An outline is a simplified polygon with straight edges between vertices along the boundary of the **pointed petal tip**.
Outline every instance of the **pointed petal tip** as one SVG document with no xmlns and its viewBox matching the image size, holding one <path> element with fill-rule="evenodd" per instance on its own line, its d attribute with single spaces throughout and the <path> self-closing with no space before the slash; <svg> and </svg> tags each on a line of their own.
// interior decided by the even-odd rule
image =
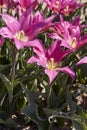
<svg viewBox="0 0 87 130">
<path fill-rule="evenodd" d="M 87 64 L 87 56 L 86 56 L 84 57 L 80 60 L 80 61 L 76 63 L 76 65 Z"/>
</svg>

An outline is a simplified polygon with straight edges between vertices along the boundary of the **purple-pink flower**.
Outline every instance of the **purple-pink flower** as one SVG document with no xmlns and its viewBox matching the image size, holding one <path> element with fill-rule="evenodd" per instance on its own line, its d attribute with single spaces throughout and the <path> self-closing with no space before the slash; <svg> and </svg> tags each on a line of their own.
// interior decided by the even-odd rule
<svg viewBox="0 0 87 130">
<path fill-rule="evenodd" d="M 83 5 L 84 4 L 78 3 L 77 4 L 77 0 L 44 0 L 42 1 L 46 2 L 50 9 L 56 12 L 56 13 L 63 14 L 67 16 L 67 15 L 71 15 L 69 14 L 71 13 Z"/>
<path fill-rule="evenodd" d="M 52 24 L 52 20 L 53 20 L 55 16 L 54 15 L 50 17 L 45 19 L 39 11 L 37 12 L 36 13 L 33 17 L 31 11 L 32 10 L 27 10 L 27 11 L 23 13 L 23 15 L 18 19 L 20 20 L 18 20 L 12 16 L 11 16 L 7 14 L 1 14 L 1 15 L 3 19 L 6 24 L 6 26 L 1 28 L 0 29 L 0 35 L 1 35 L 5 38 L 9 38 L 13 40 L 17 49 L 21 49 L 22 48 L 28 44 L 28 46 L 30 41 L 33 42 L 30 40 L 34 40 L 37 35 L 43 32 L 49 28 Z"/>
<path fill-rule="evenodd" d="M 44 68 L 45 68 L 45 73 L 48 75 L 50 83 L 53 81 L 60 71 L 66 73 L 68 73 L 73 79 L 75 75 L 74 73 L 70 68 L 66 66 L 67 67 L 61 67 L 61 62 L 64 57 L 69 54 L 69 50 L 65 51 L 62 50 L 60 45 L 60 41 L 56 41 L 52 44 L 51 45 L 48 49 L 47 51 L 46 49 L 40 40 L 40 45 L 37 47 L 36 48 L 33 44 L 33 48 L 34 52 L 36 55 L 31 57 L 28 61 L 27 63 L 36 63 Z"/>
<path fill-rule="evenodd" d="M 60 17 L 60 22 L 58 22 L 54 23 L 53 29 L 53 33 L 48 34 L 49 36 L 50 37 L 54 39 L 58 39 L 61 40 L 61 46 L 63 46 L 73 51 L 74 50 L 75 50 L 81 47 L 85 44 L 87 43 L 87 35 L 86 33 L 83 37 L 82 34 L 82 25 L 81 27 L 79 17 L 76 17 L 72 23 L 68 22 L 69 21 L 64 21 L 62 17 Z"/>
</svg>

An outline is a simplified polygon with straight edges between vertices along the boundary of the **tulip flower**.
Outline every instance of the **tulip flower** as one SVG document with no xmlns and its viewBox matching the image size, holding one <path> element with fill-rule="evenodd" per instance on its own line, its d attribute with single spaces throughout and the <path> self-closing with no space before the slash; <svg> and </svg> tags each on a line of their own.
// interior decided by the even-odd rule
<svg viewBox="0 0 87 130">
<path fill-rule="evenodd" d="M 78 3 L 77 4 L 77 0 L 44 0 L 42 1 L 46 2 L 50 9 L 56 12 L 56 13 L 63 14 L 67 16 L 71 14 L 69 13 L 71 13 L 83 5 L 84 4 Z"/>
<path fill-rule="evenodd" d="M 53 31 L 55 32 L 52 33 L 47 35 L 50 35 L 48 36 L 54 39 L 58 39 L 61 40 L 61 46 L 63 46 L 73 51 L 74 50 L 75 50 L 81 47 L 85 44 L 87 43 L 87 35 L 86 33 L 83 37 L 82 34 L 82 28 L 79 21 L 79 17 L 76 17 L 74 21 L 71 23 L 67 21 L 65 21 L 61 18 L 63 17 L 60 17 L 60 22 L 58 22 L 54 23 Z"/>
<path fill-rule="evenodd" d="M 61 48 L 60 43 L 60 41 L 56 41 L 52 44 L 51 45 L 48 49 L 47 51 L 46 49 L 43 45 L 41 41 L 40 42 L 40 47 L 38 46 L 39 47 L 35 47 L 33 46 L 34 53 L 37 55 L 31 57 L 28 61 L 27 63 L 38 63 L 36 64 L 42 66 L 45 70 L 45 74 L 47 74 L 49 78 L 49 83 L 53 83 L 52 82 L 58 74 L 60 71 L 66 73 L 68 73 L 73 79 L 75 75 L 74 73 L 68 66 L 62 67 L 61 66 L 61 62 L 65 56 L 67 56 L 69 53 L 68 49 L 67 51 L 63 51 Z"/>
<path fill-rule="evenodd" d="M 32 40 L 34 40 L 37 35 L 43 32 L 49 28 L 52 24 L 52 20 L 53 20 L 55 16 L 54 15 L 50 17 L 45 19 L 40 12 L 37 12 L 34 17 L 33 15 L 32 17 L 31 10 L 27 10 L 27 11 L 23 13 L 23 15 L 18 19 L 20 20 L 18 20 L 12 16 L 11 16 L 7 14 L 1 14 L 1 15 L 3 19 L 6 24 L 6 26 L 1 28 L 0 29 L 0 35 L 1 35 L 5 38 L 9 38 L 13 40 L 17 49 L 20 49 L 27 45 Z"/>
</svg>

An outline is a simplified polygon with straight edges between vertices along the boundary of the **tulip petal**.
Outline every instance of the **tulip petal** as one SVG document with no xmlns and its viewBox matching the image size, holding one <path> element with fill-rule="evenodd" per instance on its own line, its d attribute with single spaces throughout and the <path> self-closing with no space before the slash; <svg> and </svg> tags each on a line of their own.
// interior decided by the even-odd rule
<svg viewBox="0 0 87 130">
<path fill-rule="evenodd" d="M 6 27 L 2 27 L 1 29 L 0 27 L 0 36 L 1 34 L 4 38 L 8 38 L 12 39 L 13 37 L 13 35 L 10 30 Z"/>
<path fill-rule="evenodd" d="M 78 62 L 77 63 L 76 65 L 85 64 L 87 64 L 87 56 L 86 56 L 83 58 Z"/>
<path fill-rule="evenodd" d="M 58 40 L 56 39 L 61 40 L 63 39 L 56 33 L 50 33 L 52 34 L 48 33 L 47 34 L 50 38 Z"/>
<path fill-rule="evenodd" d="M 38 59 L 38 57 L 32 56 L 32 57 L 28 59 L 27 63 L 29 64 L 33 63 L 37 63 Z"/>
<path fill-rule="evenodd" d="M 16 39 L 14 39 L 15 45 L 18 50 L 23 48 L 24 47 L 28 44 L 28 41 L 26 42 Z"/>
<path fill-rule="evenodd" d="M 53 70 L 45 69 L 45 73 L 48 75 L 49 79 L 49 83 L 51 84 L 52 82 L 58 74 L 58 71 Z"/>
<path fill-rule="evenodd" d="M 14 34 L 19 31 L 20 25 L 18 21 L 16 20 L 17 19 L 9 15 L 5 14 L 3 14 L 2 17 L 3 19 L 10 31 Z"/>
<path fill-rule="evenodd" d="M 30 41 L 24 46 L 29 47 L 29 46 L 33 47 L 33 49 L 36 54 L 42 56 L 40 55 L 44 55 L 46 50 L 42 42 L 43 41 L 38 40 L 40 39 L 37 39 Z"/>
<path fill-rule="evenodd" d="M 69 75 L 73 80 L 75 78 L 75 74 L 73 70 L 70 68 L 66 66 L 67 67 L 59 68 L 55 69 L 58 71 L 59 71 L 69 74 Z"/>
</svg>

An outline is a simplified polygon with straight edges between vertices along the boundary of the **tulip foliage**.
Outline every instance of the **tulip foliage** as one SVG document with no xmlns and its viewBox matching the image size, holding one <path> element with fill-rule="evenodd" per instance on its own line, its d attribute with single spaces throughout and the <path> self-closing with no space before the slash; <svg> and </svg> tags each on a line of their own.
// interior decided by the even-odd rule
<svg viewBox="0 0 87 130">
<path fill-rule="evenodd" d="M 38 130 L 54 130 L 54 127 L 62 129 L 70 122 L 68 128 L 74 130 L 87 130 L 87 116 L 86 107 L 84 104 L 85 100 L 84 100 L 87 92 L 87 27 L 86 16 L 82 15 L 83 10 L 85 15 L 85 12 L 87 7 L 87 3 L 82 4 L 76 0 L 41 0 L 43 1 L 35 0 L 1 0 L 0 3 L 0 123 L 6 125 L 10 128 L 18 127 L 17 126 L 16 122 L 12 119 L 12 115 L 17 113 L 25 116 L 27 121 L 28 123 L 32 121 L 36 124 Z M 79 101 L 78 97 L 83 99 Z"/>
</svg>

